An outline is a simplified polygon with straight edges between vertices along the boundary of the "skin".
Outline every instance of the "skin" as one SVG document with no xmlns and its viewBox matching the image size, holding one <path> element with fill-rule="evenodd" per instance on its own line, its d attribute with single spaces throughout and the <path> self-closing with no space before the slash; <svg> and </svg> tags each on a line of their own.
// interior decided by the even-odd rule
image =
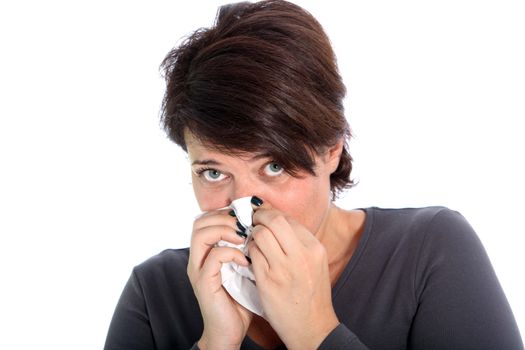
<svg viewBox="0 0 525 350">
<path fill-rule="evenodd" d="M 316 177 L 304 171 L 294 178 L 269 158 L 259 154 L 247 154 L 242 157 L 226 155 L 202 144 L 191 133 L 186 133 L 185 138 L 192 169 L 193 188 L 200 208 L 206 213 L 195 220 L 192 235 L 188 273 L 203 316 L 204 330 L 198 344 L 201 349 L 239 349 L 246 334 L 261 345 L 272 347 L 282 342 L 290 349 L 315 349 L 339 323 L 332 306 L 331 287 L 350 258 L 357 244 L 365 215 L 359 211 L 343 211 L 331 203 L 330 174 L 336 170 L 342 149 L 342 141 L 316 157 Z M 236 219 L 228 215 L 229 210 L 217 210 L 229 205 L 234 199 L 254 195 L 264 200 L 264 205 L 255 207 L 253 239 L 248 246 L 263 307 L 268 320 L 255 316 L 232 299 L 222 287 L 220 273 L 221 263 L 232 262 L 246 266 L 250 263 L 238 249 L 214 246 L 220 240 L 226 240 L 239 245 L 244 240 L 236 234 Z"/>
</svg>

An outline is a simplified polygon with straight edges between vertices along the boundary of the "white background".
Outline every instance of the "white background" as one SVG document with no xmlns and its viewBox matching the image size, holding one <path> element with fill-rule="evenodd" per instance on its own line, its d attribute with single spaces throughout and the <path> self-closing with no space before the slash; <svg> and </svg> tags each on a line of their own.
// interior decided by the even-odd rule
<svg viewBox="0 0 525 350">
<path fill-rule="evenodd" d="M 114 307 L 133 266 L 164 249 L 188 245 L 192 218 L 198 211 L 192 196 L 187 160 L 182 152 L 166 138 L 159 126 L 158 114 L 164 86 L 157 67 L 167 52 L 187 33 L 212 23 L 219 1 L 14 1 L 0 3 L 0 326 L 1 349 L 101 349 Z M 525 2 L 506 0 L 400 1 L 296 1 L 315 15 L 331 37 L 348 90 L 347 115 L 355 135 L 351 145 L 359 185 L 338 202 L 346 208 L 369 206 L 398 207 L 432 205 L 444 205 L 463 213 L 481 237 L 507 295 L 523 334 L 525 330 L 524 236 L 523 219 L 525 188 L 523 120 L 525 113 Z"/>
</svg>

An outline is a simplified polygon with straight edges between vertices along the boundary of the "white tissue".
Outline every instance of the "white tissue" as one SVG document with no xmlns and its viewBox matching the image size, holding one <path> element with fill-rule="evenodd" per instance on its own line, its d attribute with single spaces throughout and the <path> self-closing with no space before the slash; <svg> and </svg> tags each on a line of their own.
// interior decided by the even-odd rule
<svg viewBox="0 0 525 350">
<path fill-rule="evenodd" d="M 222 284 L 231 296 L 236 301 L 247 309 L 261 316 L 264 316 L 262 307 L 256 286 L 255 279 L 251 265 L 247 267 L 238 265 L 233 262 L 228 263 L 223 263 L 221 270 Z M 246 230 L 247 237 L 244 243 L 239 245 L 235 245 L 229 242 L 223 241 L 219 241 L 216 245 L 221 246 L 233 247 L 242 251 L 245 255 L 250 256 L 245 246 L 251 238 L 253 209 L 251 203 L 251 197 L 243 197 L 233 201 L 230 206 L 234 211 L 238 220 Z"/>
</svg>

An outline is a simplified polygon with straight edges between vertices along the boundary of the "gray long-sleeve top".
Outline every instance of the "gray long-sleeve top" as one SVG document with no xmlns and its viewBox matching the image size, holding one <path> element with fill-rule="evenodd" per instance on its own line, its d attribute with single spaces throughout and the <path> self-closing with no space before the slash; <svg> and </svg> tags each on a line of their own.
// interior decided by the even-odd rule
<svg viewBox="0 0 525 350">
<path fill-rule="evenodd" d="M 332 290 L 333 306 L 341 323 L 322 343 L 320 349 L 503 349 L 508 350 L 523 349 L 523 344 L 511 310 L 484 249 L 473 229 L 459 213 L 442 207 L 429 207 L 414 209 L 391 209 L 367 208 L 365 227 L 357 249 Z M 150 350 L 197 349 L 196 343 L 202 334 L 203 324 L 198 304 L 186 273 L 189 249 L 165 250 L 135 268 L 118 303 L 107 336 L 105 350 Z M 246 336 L 241 349 L 259 350 L 263 349 Z"/>
</svg>

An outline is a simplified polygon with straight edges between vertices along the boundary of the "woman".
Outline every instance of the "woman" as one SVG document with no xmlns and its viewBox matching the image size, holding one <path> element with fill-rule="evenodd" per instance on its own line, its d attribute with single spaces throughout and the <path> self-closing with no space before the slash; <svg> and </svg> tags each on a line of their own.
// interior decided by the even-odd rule
<svg viewBox="0 0 525 350">
<path fill-rule="evenodd" d="M 270 349 L 277 348 L 300 349 L 520 349 L 524 348 L 511 311 L 487 257 L 475 233 L 460 214 L 441 207 L 390 210 L 374 208 L 344 211 L 332 203 L 339 192 L 351 186 L 352 161 L 346 144 L 350 133 L 342 108 L 345 91 L 329 41 L 318 22 L 304 10 L 284 1 L 264 1 L 252 4 L 242 3 L 221 7 L 214 27 L 197 31 L 179 47 L 171 51 L 163 62 L 167 83 L 162 120 L 169 137 L 188 153 L 192 168 L 194 192 L 204 214 L 195 220 L 190 249 L 167 250 L 136 267 L 118 303 L 109 331 L 105 349 Z M 230 262 L 252 267 L 265 318 L 252 313 L 235 301 L 222 286 L 221 266 Z M 237 249 L 216 244 L 221 240 L 237 245 L 246 241 L 236 219 L 227 207 L 233 200 L 251 195 L 253 207 L 253 231 L 247 247 L 249 258 Z"/>
</svg>

